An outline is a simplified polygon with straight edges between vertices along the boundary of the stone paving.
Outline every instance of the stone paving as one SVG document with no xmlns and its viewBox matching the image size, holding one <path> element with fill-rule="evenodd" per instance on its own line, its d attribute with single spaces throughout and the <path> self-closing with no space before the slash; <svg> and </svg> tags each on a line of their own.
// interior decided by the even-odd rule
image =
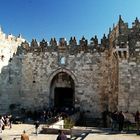
<svg viewBox="0 0 140 140">
<path fill-rule="evenodd" d="M 29 135 L 30 139 L 31 140 L 56 140 L 57 135 L 43 134 L 38 134 L 36 137 L 34 126 L 29 124 L 19 124 L 15 125 L 15 123 L 12 128 L 13 129 L 10 129 L 6 127 L 5 130 L 1 133 L 0 134 L 0 138 L 1 136 L 2 140 L 13 140 L 13 138 L 16 138 L 16 140 L 20 140 L 20 135 L 22 134 L 23 130 L 26 130 Z M 81 134 L 81 136 L 71 138 L 74 140 L 140 140 L 140 136 L 137 136 L 135 133 L 129 134 L 124 133 L 120 134 L 112 134 L 108 132 L 110 131 L 99 131 L 95 128 L 93 128 L 90 133 L 85 133 Z M 70 137 L 69 135 L 68 137 Z"/>
</svg>

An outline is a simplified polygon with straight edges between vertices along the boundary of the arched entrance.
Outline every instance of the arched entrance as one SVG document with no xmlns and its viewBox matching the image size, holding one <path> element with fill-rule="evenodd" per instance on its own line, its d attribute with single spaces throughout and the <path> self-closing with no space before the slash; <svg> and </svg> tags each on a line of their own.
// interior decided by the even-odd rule
<svg viewBox="0 0 140 140">
<path fill-rule="evenodd" d="M 60 72 L 56 74 L 52 80 L 50 88 L 51 94 L 51 99 L 53 106 L 58 108 L 67 107 L 74 107 L 75 95 L 74 97 L 75 87 L 74 80 L 72 79 L 70 75 L 65 72 Z"/>
</svg>

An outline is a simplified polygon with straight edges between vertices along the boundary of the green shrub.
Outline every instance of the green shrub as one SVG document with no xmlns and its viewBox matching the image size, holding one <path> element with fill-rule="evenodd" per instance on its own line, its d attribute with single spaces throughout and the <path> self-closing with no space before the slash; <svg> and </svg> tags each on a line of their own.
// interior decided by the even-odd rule
<svg viewBox="0 0 140 140">
<path fill-rule="evenodd" d="M 75 123 L 72 119 L 68 117 L 69 118 L 65 118 L 64 121 L 64 127 L 65 129 L 69 129 L 73 127 L 75 124 Z"/>
</svg>

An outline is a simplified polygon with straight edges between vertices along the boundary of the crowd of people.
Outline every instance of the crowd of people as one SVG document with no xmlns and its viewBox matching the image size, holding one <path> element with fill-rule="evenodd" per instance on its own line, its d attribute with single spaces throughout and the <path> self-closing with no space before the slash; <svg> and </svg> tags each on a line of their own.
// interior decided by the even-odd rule
<svg viewBox="0 0 140 140">
<path fill-rule="evenodd" d="M 47 108 L 49 109 L 45 109 L 41 111 L 42 110 L 36 111 L 37 110 L 33 111 L 22 112 L 22 114 L 20 114 L 24 120 L 25 121 L 29 121 L 34 122 L 35 130 L 36 135 L 38 135 L 38 129 L 40 125 L 40 123 L 48 123 L 49 120 L 50 122 L 50 120 L 55 122 L 59 120 L 61 117 L 61 119 L 67 117 L 75 112 L 75 109 L 73 108 L 63 108 L 59 109 L 53 108 Z M 2 133 L 2 131 L 6 128 L 4 127 L 9 127 L 10 130 L 12 127 L 12 123 L 14 122 L 15 124 L 16 116 L 8 115 L 2 115 L 4 116 L 0 116 L 0 133 Z M 25 129 L 21 135 L 21 140 L 29 140 L 29 136 L 26 132 Z M 64 133 L 63 135 L 62 130 L 60 134 L 59 132 L 59 140 L 61 136 L 62 137 L 64 138 Z M 14 140 L 16 139 L 15 137 Z M 22 119 L 21 121 L 23 121 Z"/>
<path fill-rule="evenodd" d="M 0 133 L 2 133 L 2 132 L 5 128 L 6 126 L 9 127 L 10 130 L 12 127 L 12 119 L 11 121 L 12 116 L 11 115 L 7 116 L 8 115 L 4 116 L 0 116 Z"/>
<path fill-rule="evenodd" d="M 24 114 L 24 118 L 30 120 L 35 120 L 33 121 L 39 120 L 41 122 L 46 122 L 51 118 L 55 117 L 56 116 L 61 116 L 65 117 L 72 114 L 76 112 L 76 109 L 72 107 L 71 108 L 65 107 L 61 108 L 57 108 L 53 107 L 55 108 L 49 108 L 42 110 L 37 110 L 31 111 L 33 110 L 23 111 L 22 114 Z"/>
<path fill-rule="evenodd" d="M 6 115 L 0 116 L 0 133 L 2 133 L 2 131 L 6 128 L 4 127 L 8 127 L 10 130 L 12 127 L 12 123 L 19 123 L 30 122 L 34 122 L 35 127 L 36 131 L 36 135 L 37 133 L 37 128 L 39 127 L 39 123 L 53 123 L 57 121 L 61 118 L 65 118 L 74 113 L 75 113 L 76 110 L 74 108 L 70 108 L 64 107 L 62 108 L 49 108 L 42 110 L 32 110 L 34 111 L 28 110 L 29 111 L 22 110 L 22 112 L 20 114 L 16 115 Z"/>
<path fill-rule="evenodd" d="M 124 121 L 125 118 L 123 112 L 122 111 L 118 112 L 116 111 L 112 113 L 111 114 L 111 127 L 112 131 L 116 129 L 114 128 L 117 128 L 117 123 L 118 125 L 118 129 L 119 131 L 123 131 Z"/>
<path fill-rule="evenodd" d="M 103 126 L 105 127 L 109 127 L 107 125 L 108 122 L 107 122 L 109 119 L 109 123 L 112 131 L 118 131 L 122 132 L 124 129 L 124 124 L 126 128 L 126 126 L 127 126 L 129 130 L 129 125 L 134 124 L 136 124 L 137 134 L 140 134 L 140 115 L 139 111 L 136 111 L 136 113 L 132 113 L 119 111 L 110 112 L 108 111 L 104 111 L 102 115 L 103 122 Z"/>
<path fill-rule="evenodd" d="M 35 112 L 27 112 L 25 113 L 26 117 L 26 119 L 29 119 L 34 121 L 35 128 L 36 132 L 36 136 L 38 133 L 38 128 L 40 124 L 40 122 L 47 122 L 50 118 L 54 118 L 57 119 L 52 121 L 58 121 L 59 119 L 59 117 L 64 118 L 75 112 L 75 110 L 73 109 L 63 108 L 65 109 L 58 110 L 54 108 L 50 109 L 51 108 L 44 110 L 41 112 L 33 111 Z M 124 125 L 127 119 L 128 123 L 131 123 L 130 117 L 130 113 L 127 112 L 117 111 L 112 112 L 106 111 L 102 114 L 103 116 L 103 125 L 104 127 L 108 127 L 107 122 L 107 117 L 109 117 L 110 123 L 111 131 L 118 131 L 122 132 L 124 129 Z M 7 115 L 3 116 L 0 116 L 0 134 L 7 126 L 10 130 L 12 128 L 12 124 L 13 118 L 12 120 L 12 115 Z M 137 130 L 137 134 L 140 135 L 140 112 L 138 111 L 135 112 L 137 113 L 131 114 L 131 117 L 133 117 L 135 125 Z M 59 134 L 59 136 L 64 136 L 62 131 L 60 131 Z M 57 140 L 59 140 L 60 137 L 58 137 Z M 25 133 L 25 131 L 23 134 L 24 137 Z"/>
</svg>

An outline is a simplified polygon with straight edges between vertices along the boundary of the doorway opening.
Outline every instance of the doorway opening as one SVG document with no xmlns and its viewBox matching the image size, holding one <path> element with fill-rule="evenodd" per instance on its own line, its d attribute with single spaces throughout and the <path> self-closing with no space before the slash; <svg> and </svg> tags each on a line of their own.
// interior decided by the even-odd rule
<svg viewBox="0 0 140 140">
<path fill-rule="evenodd" d="M 52 81 L 50 89 L 51 91 L 50 96 L 50 100 L 53 107 L 61 108 L 66 107 L 70 108 L 73 107 L 74 107 L 75 96 L 74 92 L 75 92 L 74 88 L 75 89 L 74 81 L 71 77 L 70 75 L 65 72 L 61 72 L 54 76 L 54 77 Z"/>
<path fill-rule="evenodd" d="M 73 89 L 72 88 L 64 87 L 66 88 L 60 87 L 56 87 L 54 93 L 54 106 L 58 108 L 67 107 L 73 107 Z"/>
</svg>

